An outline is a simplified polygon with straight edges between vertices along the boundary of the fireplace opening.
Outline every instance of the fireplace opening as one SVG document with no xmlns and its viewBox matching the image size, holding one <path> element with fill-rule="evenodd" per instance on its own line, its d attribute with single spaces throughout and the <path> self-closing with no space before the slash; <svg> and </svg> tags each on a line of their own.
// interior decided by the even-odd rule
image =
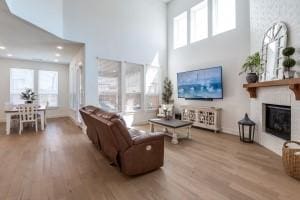
<svg viewBox="0 0 300 200">
<path fill-rule="evenodd" d="M 290 106 L 286 106 L 276 105 L 266 104 L 265 107 L 265 130 L 266 132 L 285 140 L 290 140 L 291 138 L 291 108 Z"/>
</svg>

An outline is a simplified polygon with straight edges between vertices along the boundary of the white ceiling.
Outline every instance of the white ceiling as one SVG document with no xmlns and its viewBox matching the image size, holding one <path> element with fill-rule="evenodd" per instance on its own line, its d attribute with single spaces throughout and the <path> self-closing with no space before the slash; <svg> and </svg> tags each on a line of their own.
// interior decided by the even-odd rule
<svg viewBox="0 0 300 200">
<path fill-rule="evenodd" d="M 166 3 L 170 2 L 171 1 L 173 0 L 160 0 Z"/>
<path fill-rule="evenodd" d="M 72 58 L 79 50 L 84 44 L 67 41 L 59 38 L 29 23 L 11 14 L 3 3 L 3 0 L 0 0 L 0 46 L 4 46 L 6 47 L 5 51 L 0 49 L 0 57 L 8 57 L 7 54 L 12 54 L 13 56 L 9 58 L 32 60 L 44 62 L 55 62 L 55 58 L 59 60 L 58 63 L 66 64 L 70 62 Z M 57 46 L 63 46 L 63 50 L 57 49 Z M 60 57 L 55 56 L 57 53 L 61 55 Z"/>
</svg>

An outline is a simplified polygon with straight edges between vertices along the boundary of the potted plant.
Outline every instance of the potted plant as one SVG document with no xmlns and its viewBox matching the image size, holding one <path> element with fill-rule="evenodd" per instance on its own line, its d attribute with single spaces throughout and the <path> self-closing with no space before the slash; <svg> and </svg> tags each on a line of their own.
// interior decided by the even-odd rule
<svg viewBox="0 0 300 200">
<path fill-rule="evenodd" d="M 247 73 L 246 79 L 248 83 L 256 83 L 258 80 L 258 76 L 261 72 L 262 71 L 261 60 L 260 56 L 258 52 L 257 52 L 254 54 L 249 56 L 246 61 L 242 67 L 242 71 L 238 74 L 240 75 L 244 73 Z"/>
<path fill-rule="evenodd" d="M 289 47 L 285 48 L 282 52 L 282 53 L 285 57 L 285 58 L 282 64 L 285 68 L 284 75 L 286 79 L 294 78 L 295 71 L 294 71 L 290 69 L 296 65 L 296 61 L 292 58 L 291 57 L 295 52 L 295 48 L 291 47 Z"/>
<path fill-rule="evenodd" d="M 173 93 L 173 86 L 171 80 L 170 81 L 167 77 L 164 81 L 164 86 L 162 96 L 163 103 L 168 104 L 172 103 L 171 102 L 171 100 Z"/>
<path fill-rule="evenodd" d="M 26 89 L 25 90 L 25 91 L 21 93 L 20 98 L 21 96 L 21 99 L 25 100 L 25 104 L 27 104 L 34 103 L 32 102 L 38 99 L 36 97 L 38 96 L 32 91 L 33 90 L 28 88 Z"/>
<path fill-rule="evenodd" d="M 167 77 L 164 81 L 164 86 L 162 95 L 162 99 L 164 104 L 168 104 L 172 103 L 172 100 L 171 100 L 173 93 L 173 86 L 171 80 L 170 81 Z M 164 112 L 165 118 L 166 119 L 168 120 L 172 118 L 171 114 L 170 113 L 170 109 L 169 111 L 166 105 L 162 105 L 164 106 L 162 107 Z"/>
</svg>

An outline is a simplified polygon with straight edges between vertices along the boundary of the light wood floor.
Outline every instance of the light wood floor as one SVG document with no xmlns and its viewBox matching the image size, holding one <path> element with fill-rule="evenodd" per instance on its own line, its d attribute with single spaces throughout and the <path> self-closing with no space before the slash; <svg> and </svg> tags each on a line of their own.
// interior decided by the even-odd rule
<svg viewBox="0 0 300 200">
<path fill-rule="evenodd" d="M 15 134 L 8 136 L 4 135 L 4 126 L 0 124 L 0 199 L 35 199 L 40 200 L 47 199 L 60 200 L 70 199 L 74 200 L 107 199 L 113 200 L 118 199 L 127 200 L 156 199 L 185 200 L 202 199 L 206 200 L 213 199 L 218 200 L 227 199 L 236 200 L 253 199 L 257 200 L 262 199 L 274 200 L 281 199 L 287 200 L 300 199 L 300 183 L 284 174 L 280 157 L 262 147 L 255 145 L 241 144 L 237 137 L 224 134 L 218 134 L 196 129 L 192 129 L 193 139 L 181 141 L 179 145 L 170 145 L 170 139 L 166 138 L 165 159 L 164 167 L 154 172 L 134 178 L 124 176 L 115 168 L 109 165 L 107 161 L 93 146 L 85 135 L 67 118 L 54 120 L 49 123 L 45 132 L 36 134 L 31 130 L 24 132 L 22 136 Z M 139 127 L 143 129 L 148 127 Z"/>
</svg>

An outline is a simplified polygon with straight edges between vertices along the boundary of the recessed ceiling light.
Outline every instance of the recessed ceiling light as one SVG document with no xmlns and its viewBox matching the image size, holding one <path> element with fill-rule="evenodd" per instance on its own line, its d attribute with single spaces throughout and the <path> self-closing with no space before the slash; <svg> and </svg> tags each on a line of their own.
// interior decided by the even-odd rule
<svg viewBox="0 0 300 200">
<path fill-rule="evenodd" d="M 14 55 L 10 54 L 7 54 L 8 57 L 12 57 Z"/>
<path fill-rule="evenodd" d="M 58 53 L 55 54 L 56 57 L 60 57 L 61 55 Z"/>
<path fill-rule="evenodd" d="M 57 59 L 55 59 L 54 62 L 59 62 L 59 60 Z"/>
<path fill-rule="evenodd" d="M 7 48 L 4 46 L 0 46 L 0 50 L 5 50 Z"/>
<path fill-rule="evenodd" d="M 57 49 L 62 50 L 63 48 L 63 46 L 57 46 Z"/>
</svg>

